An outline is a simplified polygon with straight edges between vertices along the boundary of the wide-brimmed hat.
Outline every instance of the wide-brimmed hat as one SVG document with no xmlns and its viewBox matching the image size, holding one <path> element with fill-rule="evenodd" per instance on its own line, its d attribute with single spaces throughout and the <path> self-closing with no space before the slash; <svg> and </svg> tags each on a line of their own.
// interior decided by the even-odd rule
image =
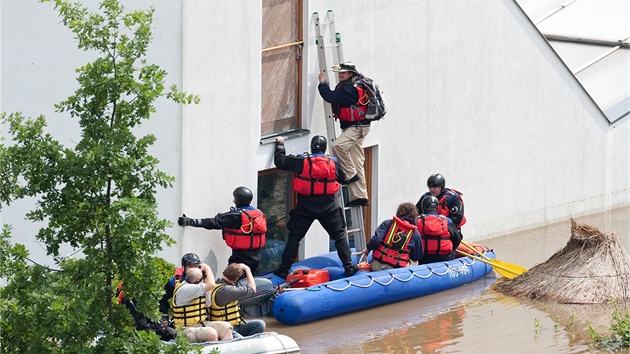
<svg viewBox="0 0 630 354">
<path fill-rule="evenodd" d="M 356 67 L 352 62 L 344 62 L 337 66 L 334 66 L 333 69 L 334 72 L 352 72 L 358 74 L 358 70 L 357 72 Z"/>
</svg>

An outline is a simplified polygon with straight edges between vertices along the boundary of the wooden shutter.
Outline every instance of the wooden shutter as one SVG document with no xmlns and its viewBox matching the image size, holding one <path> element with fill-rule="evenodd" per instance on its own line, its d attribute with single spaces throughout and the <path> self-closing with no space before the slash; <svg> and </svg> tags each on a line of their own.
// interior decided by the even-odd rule
<svg viewBox="0 0 630 354">
<path fill-rule="evenodd" d="M 267 135 L 293 129 L 300 128 L 301 94 L 300 90 L 301 86 L 302 20 L 302 0 L 263 0 L 262 59 L 262 116 L 261 135 Z"/>
</svg>

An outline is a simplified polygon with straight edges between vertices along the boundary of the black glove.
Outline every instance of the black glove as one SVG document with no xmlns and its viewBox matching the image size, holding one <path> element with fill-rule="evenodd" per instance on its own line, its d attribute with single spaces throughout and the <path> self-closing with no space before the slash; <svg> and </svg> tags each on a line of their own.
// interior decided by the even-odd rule
<svg viewBox="0 0 630 354">
<path fill-rule="evenodd" d="M 200 223 L 198 220 L 191 218 L 186 217 L 186 216 L 184 213 L 182 216 L 178 218 L 178 225 L 183 226 L 192 226 L 194 227 L 200 225 Z"/>
</svg>

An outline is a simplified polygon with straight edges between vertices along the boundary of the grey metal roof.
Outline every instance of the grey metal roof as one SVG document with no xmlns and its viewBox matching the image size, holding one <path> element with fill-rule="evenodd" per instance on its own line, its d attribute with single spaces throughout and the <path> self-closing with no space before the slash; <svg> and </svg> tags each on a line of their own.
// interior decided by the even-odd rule
<svg viewBox="0 0 630 354">
<path fill-rule="evenodd" d="M 630 9 L 629 0 L 515 0 L 518 4 L 545 37 L 556 52 L 605 115 L 611 124 L 630 114 Z"/>
</svg>

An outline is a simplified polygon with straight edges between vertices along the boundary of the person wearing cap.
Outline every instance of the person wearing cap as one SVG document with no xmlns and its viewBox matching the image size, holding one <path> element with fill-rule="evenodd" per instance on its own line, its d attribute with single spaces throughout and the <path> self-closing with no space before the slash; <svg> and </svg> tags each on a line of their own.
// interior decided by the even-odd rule
<svg viewBox="0 0 630 354">
<path fill-rule="evenodd" d="M 424 254 L 417 264 L 424 264 L 442 261 L 447 261 L 455 258 L 455 251 L 461 242 L 462 237 L 458 229 L 451 219 L 443 215 L 438 214 L 438 209 L 439 201 L 437 197 L 430 195 L 422 200 L 421 208 L 422 212 L 417 219 L 417 227 L 422 239 L 422 245 Z"/>
<path fill-rule="evenodd" d="M 289 234 L 282 257 L 281 266 L 273 273 L 281 278 L 286 279 L 290 269 L 297 256 L 300 243 L 315 220 L 319 222 L 329 235 L 330 239 L 334 240 L 337 253 L 344 267 L 346 276 L 352 276 L 357 272 L 358 268 L 352 261 L 350 248 L 345 235 L 345 221 L 342 208 L 337 205 L 335 195 L 339 190 L 340 182 L 345 181 L 345 174 L 338 164 L 336 158 L 325 154 L 327 141 L 325 137 L 318 135 L 311 139 L 311 154 L 306 153 L 296 156 L 286 154 L 283 137 L 276 137 L 276 143 L 274 157 L 274 164 L 280 169 L 297 173 L 293 183 L 294 190 L 297 194 L 297 204 L 290 214 L 290 218 L 287 224 Z"/>
<path fill-rule="evenodd" d="M 427 180 L 427 186 L 430 190 L 421 196 L 416 205 L 419 213 L 422 213 L 422 203 L 425 198 L 429 196 L 433 196 L 437 198 L 439 202 L 437 213 L 450 218 L 460 231 L 461 233 L 461 227 L 467 222 L 464 213 L 464 208 L 463 201 L 461 197 L 462 193 L 454 189 L 445 187 L 445 179 L 443 175 L 439 173 L 437 173 L 430 176 Z"/>
<path fill-rule="evenodd" d="M 345 206 L 368 206 L 369 202 L 364 168 L 365 158 L 363 147 L 363 142 L 370 129 L 370 122 L 364 118 L 369 100 L 369 95 L 363 87 L 356 82 L 361 76 L 352 62 L 344 62 L 332 69 L 339 74 L 339 82 L 333 91 L 326 80 L 326 74 L 322 72 L 318 76 L 318 90 L 322 98 L 327 102 L 331 103 L 334 117 L 339 120 L 342 133 L 336 140 L 331 148 L 333 154 L 338 160 L 348 179 L 342 183 L 347 185 L 350 199 Z"/>
<path fill-rule="evenodd" d="M 244 263 L 252 270 L 253 275 L 258 275 L 258 268 L 261 258 L 262 249 L 265 244 L 266 238 L 265 234 L 267 230 L 266 221 L 265 217 L 262 211 L 250 205 L 253 198 L 253 193 L 249 188 L 241 186 L 236 188 L 233 192 L 233 201 L 236 207 L 231 207 L 228 212 L 218 214 L 212 218 L 195 219 L 187 217 L 185 214 L 178 218 L 178 225 L 185 226 L 201 227 L 210 230 L 222 229 L 223 238 L 228 246 L 232 249 L 232 253 L 228 260 L 228 264 L 233 263 Z"/>
</svg>

